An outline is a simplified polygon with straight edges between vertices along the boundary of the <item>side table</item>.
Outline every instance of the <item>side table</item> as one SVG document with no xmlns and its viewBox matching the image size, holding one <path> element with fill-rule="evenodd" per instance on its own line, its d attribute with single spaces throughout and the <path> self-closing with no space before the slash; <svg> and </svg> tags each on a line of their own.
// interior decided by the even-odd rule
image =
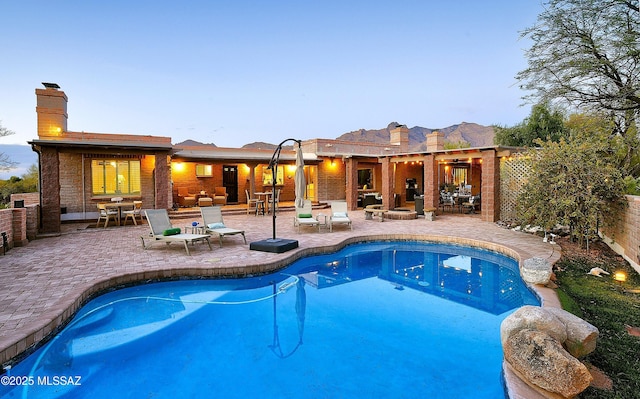
<svg viewBox="0 0 640 399">
<path fill-rule="evenodd" d="M 327 228 L 327 217 L 329 216 L 323 213 L 318 213 L 316 217 L 316 220 L 318 220 L 320 228 Z"/>
<path fill-rule="evenodd" d="M 196 225 L 191 225 L 184 227 L 185 233 L 196 234 L 206 234 L 206 226 L 199 223 Z"/>
</svg>

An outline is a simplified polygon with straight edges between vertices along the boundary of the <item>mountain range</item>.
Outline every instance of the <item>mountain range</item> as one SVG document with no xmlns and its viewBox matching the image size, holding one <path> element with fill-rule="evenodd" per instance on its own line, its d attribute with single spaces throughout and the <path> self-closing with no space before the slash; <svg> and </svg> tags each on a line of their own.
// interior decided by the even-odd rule
<svg viewBox="0 0 640 399">
<path fill-rule="evenodd" d="M 445 142 L 453 144 L 461 143 L 466 144 L 471 147 L 481 147 L 492 146 L 495 133 L 493 126 L 485 126 L 474 123 L 461 122 L 462 123 L 443 128 L 434 129 L 417 126 L 409 128 L 409 151 L 421 152 L 426 150 L 426 135 L 436 131 L 443 133 L 445 137 Z M 390 142 L 390 131 L 400 124 L 396 122 L 391 122 L 385 128 L 379 129 L 361 129 L 345 133 L 336 138 L 338 140 L 364 142 L 379 143 L 384 144 Z M 241 148 L 247 148 L 276 149 L 276 145 L 263 142 L 248 143 Z"/>
<path fill-rule="evenodd" d="M 493 145 L 493 141 L 495 133 L 493 127 L 489 126 L 483 126 L 478 124 L 462 122 L 463 123 L 443 128 L 435 129 L 416 126 L 409 129 L 409 150 L 418 152 L 426 150 L 426 135 L 436 131 L 443 133 L 445 138 L 445 142 L 453 144 L 460 143 L 468 143 L 470 147 L 483 147 Z M 379 143 L 389 143 L 391 130 L 398 126 L 398 122 L 391 122 L 385 129 L 369 130 L 362 129 L 346 133 L 338 137 L 337 140 L 356 141 L 361 141 Z"/>
</svg>

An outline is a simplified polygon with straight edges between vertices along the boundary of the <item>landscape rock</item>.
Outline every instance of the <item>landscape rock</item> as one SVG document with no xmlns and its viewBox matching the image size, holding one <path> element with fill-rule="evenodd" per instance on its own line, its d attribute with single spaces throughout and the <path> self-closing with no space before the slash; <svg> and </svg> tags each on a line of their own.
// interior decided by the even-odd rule
<svg viewBox="0 0 640 399">
<path fill-rule="evenodd" d="M 502 346 L 504 346 L 509 337 L 521 330 L 528 329 L 544 332 L 562 344 L 567 338 L 567 333 L 565 324 L 553 314 L 543 308 L 535 306 L 528 305 L 520 308 L 503 320 L 500 329 Z"/>
<path fill-rule="evenodd" d="M 552 264 L 545 259 L 537 257 L 533 257 L 525 260 L 521 270 L 521 276 L 526 283 L 533 284 L 540 284 L 544 285 L 549 282 L 552 272 Z"/>
<path fill-rule="evenodd" d="M 559 341 L 553 338 L 544 332 L 527 329 L 523 329 L 509 336 L 503 346 L 505 361 L 522 376 L 527 383 L 532 384 L 549 392 L 558 394 L 566 398 L 573 398 L 588 387 L 592 380 L 592 377 L 585 365 L 569 354 L 562 346 Z"/>
<path fill-rule="evenodd" d="M 594 326 L 582 319 L 562 309 L 549 307 L 544 309 L 557 317 L 565 326 L 567 334 L 567 339 L 562 344 L 573 357 L 582 358 L 595 350 L 597 339 L 599 335 L 599 330 Z"/>
</svg>

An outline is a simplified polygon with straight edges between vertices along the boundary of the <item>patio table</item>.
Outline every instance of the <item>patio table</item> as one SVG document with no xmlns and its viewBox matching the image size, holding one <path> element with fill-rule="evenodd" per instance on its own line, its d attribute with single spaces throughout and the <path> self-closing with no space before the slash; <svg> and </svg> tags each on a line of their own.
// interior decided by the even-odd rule
<svg viewBox="0 0 640 399">
<path fill-rule="evenodd" d="M 107 208 L 117 208 L 118 212 L 117 217 L 117 225 L 120 226 L 120 224 L 122 217 L 122 208 L 129 208 L 133 209 L 135 203 L 131 202 L 113 202 L 105 204 L 106 209 Z"/>
</svg>

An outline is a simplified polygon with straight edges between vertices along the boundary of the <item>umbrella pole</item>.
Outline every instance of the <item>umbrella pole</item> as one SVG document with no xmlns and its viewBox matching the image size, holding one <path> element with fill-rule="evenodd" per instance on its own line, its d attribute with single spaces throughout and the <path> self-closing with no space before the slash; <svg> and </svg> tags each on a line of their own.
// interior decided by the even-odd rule
<svg viewBox="0 0 640 399">
<path fill-rule="evenodd" d="M 250 243 L 250 249 L 267 252 L 281 253 L 298 247 L 298 241 L 290 239 L 276 239 L 276 217 L 275 210 L 276 198 L 275 200 L 276 189 L 277 169 L 281 150 L 284 143 L 291 140 L 301 145 L 301 140 L 290 138 L 281 142 L 277 147 L 271 159 L 268 167 L 272 172 L 272 238 L 270 239 Z M 298 150 L 301 151 L 301 146 Z"/>
<path fill-rule="evenodd" d="M 272 202 L 271 206 L 272 214 L 272 239 L 276 241 L 276 222 L 275 203 L 276 185 L 277 171 L 279 159 L 283 144 L 289 141 L 293 141 L 301 145 L 301 140 L 290 138 L 281 142 L 277 147 L 272 157 L 270 162 L 269 167 L 272 171 Z"/>
<path fill-rule="evenodd" d="M 272 174 L 272 204 L 271 208 L 272 212 L 272 218 L 273 240 L 276 240 L 276 219 L 275 204 L 276 188 L 277 166 L 277 162 L 276 162 L 273 169 Z"/>
</svg>

